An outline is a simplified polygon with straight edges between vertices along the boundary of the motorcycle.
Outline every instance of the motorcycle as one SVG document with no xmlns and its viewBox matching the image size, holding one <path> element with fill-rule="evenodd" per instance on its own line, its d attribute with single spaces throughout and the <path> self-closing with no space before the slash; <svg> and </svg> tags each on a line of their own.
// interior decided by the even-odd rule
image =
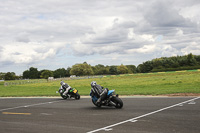
<svg viewBox="0 0 200 133">
<path fill-rule="evenodd" d="M 92 102 L 95 106 L 99 107 L 104 106 L 114 106 L 115 108 L 119 108 L 118 109 L 123 107 L 123 102 L 118 96 L 118 94 L 115 95 L 115 90 L 109 90 L 105 99 L 106 100 L 104 100 L 99 103 L 97 103 L 98 98 L 92 93 L 92 90 L 90 93 L 91 99 L 92 97 Z"/>
<path fill-rule="evenodd" d="M 63 99 L 72 98 L 72 97 L 76 99 L 77 100 L 81 99 L 80 98 L 80 96 L 77 89 L 73 88 L 70 89 L 67 95 L 63 95 L 64 91 L 63 89 L 59 88 L 58 92 L 57 90 L 56 93 L 60 93 L 60 95 Z"/>
</svg>

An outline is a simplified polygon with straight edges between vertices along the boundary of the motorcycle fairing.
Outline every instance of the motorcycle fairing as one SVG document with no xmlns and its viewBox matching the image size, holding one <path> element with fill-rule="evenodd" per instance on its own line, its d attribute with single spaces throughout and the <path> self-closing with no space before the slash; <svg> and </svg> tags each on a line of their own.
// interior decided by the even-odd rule
<svg viewBox="0 0 200 133">
<path fill-rule="evenodd" d="M 112 95 L 112 92 L 113 94 L 115 90 L 109 90 L 107 95 Z"/>
<path fill-rule="evenodd" d="M 92 98 L 92 99 L 95 103 L 98 99 L 98 97 L 97 99 L 94 95 Z"/>
</svg>

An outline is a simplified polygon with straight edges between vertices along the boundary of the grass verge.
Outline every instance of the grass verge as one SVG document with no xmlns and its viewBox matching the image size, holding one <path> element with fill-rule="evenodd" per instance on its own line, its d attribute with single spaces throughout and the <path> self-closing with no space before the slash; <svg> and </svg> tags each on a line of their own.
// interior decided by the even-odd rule
<svg viewBox="0 0 200 133">
<path fill-rule="evenodd" d="M 94 80 L 99 84 L 109 89 L 115 89 L 119 95 L 157 95 L 174 94 L 185 93 L 196 94 L 200 94 L 200 71 L 188 71 L 186 72 L 163 73 L 136 74 L 130 75 L 111 76 L 102 78 L 90 79 L 69 80 L 65 81 L 72 87 L 78 89 L 80 95 L 89 95 L 91 87 L 90 88 L 90 83 Z M 0 97 L 15 97 L 38 96 L 58 96 L 60 95 L 55 93 L 60 86 L 60 81 L 52 81 L 54 82 L 42 83 L 37 83 L 18 85 L 8 86 L 4 86 L 3 83 L 0 83 Z"/>
</svg>

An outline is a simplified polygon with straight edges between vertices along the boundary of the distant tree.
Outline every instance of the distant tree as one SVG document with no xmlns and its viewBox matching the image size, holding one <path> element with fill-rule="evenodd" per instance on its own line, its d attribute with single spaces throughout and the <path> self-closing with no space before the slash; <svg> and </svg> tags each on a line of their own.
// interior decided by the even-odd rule
<svg viewBox="0 0 200 133">
<path fill-rule="evenodd" d="M 38 68 L 30 67 L 32 68 L 28 68 L 30 69 L 23 72 L 23 78 L 28 79 L 35 79 L 39 78 L 39 73 L 37 69 Z"/>
<path fill-rule="evenodd" d="M 136 66 L 134 65 L 126 65 L 126 66 L 128 69 L 128 73 L 132 74 L 130 73 L 136 73 Z"/>
<path fill-rule="evenodd" d="M 66 77 L 67 73 L 67 69 L 66 71 L 64 68 L 60 68 L 58 69 L 53 72 L 54 78 Z"/>
<path fill-rule="evenodd" d="M 94 66 L 90 67 L 92 68 L 94 75 L 98 75 L 98 71 L 96 67 Z"/>
<path fill-rule="evenodd" d="M 147 61 L 143 63 L 144 67 L 144 70 L 142 71 L 146 72 L 150 72 L 153 68 L 153 63 L 151 61 Z M 161 65 L 157 67 L 162 67 L 162 65 Z M 164 61 L 159 61 L 162 62 Z"/>
<path fill-rule="evenodd" d="M 124 74 L 128 73 L 128 69 L 125 65 L 121 64 L 121 65 L 117 67 L 117 70 L 119 74 Z"/>
<path fill-rule="evenodd" d="M 16 76 L 14 72 L 7 72 L 5 75 L 5 80 L 15 80 L 15 76 Z"/>
<path fill-rule="evenodd" d="M 93 70 L 95 75 L 100 75 L 109 74 L 109 68 L 104 66 L 105 65 L 99 64 L 97 65 L 93 68 Z"/>
<path fill-rule="evenodd" d="M 139 64 L 136 69 L 136 72 L 139 73 L 143 73 L 144 72 L 143 69 L 143 64 Z"/>
<path fill-rule="evenodd" d="M 94 73 L 91 66 L 85 62 L 82 64 L 77 64 L 73 65 L 70 71 L 70 75 L 84 76 L 85 75 L 93 75 Z"/>
<path fill-rule="evenodd" d="M 109 71 L 109 72 L 111 75 L 115 75 L 119 74 L 118 69 L 117 71 L 117 66 L 110 66 Z"/>
<path fill-rule="evenodd" d="M 29 70 L 27 70 L 23 72 L 23 78 L 25 79 L 29 79 L 30 78 L 29 74 Z"/>
<path fill-rule="evenodd" d="M 105 74 L 109 74 L 110 73 L 109 70 L 110 70 L 110 66 L 106 66 L 105 69 L 104 75 Z"/>
<path fill-rule="evenodd" d="M 46 70 L 41 73 L 41 78 L 48 79 L 49 77 L 53 77 L 53 72 L 49 70 Z"/>
<path fill-rule="evenodd" d="M 39 77 L 38 73 L 39 73 L 37 69 L 37 68 L 32 67 L 30 68 L 29 69 L 30 73 L 29 71 L 30 77 L 30 79 L 37 79 Z"/>
<path fill-rule="evenodd" d="M 200 55 L 195 55 L 194 57 L 197 62 L 198 65 L 200 65 Z"/>
<path fill-rule="evenodd" d="M 180 67 L 179 63 L 176 61 L 175 60 L 171 66 L 172 68 L 176 68 Z"/>
<path fill-rule="evenodd" d="M 180 67 L 181 66 L 188 66 L 187 61 L 187 56 L 177 56 L 177 61 Z M 167 58 L 167 60 L 170 60 L 170 58 Z"/>
<path fill-rule="evenodd" d="M 104 72 L 104 65 L 100 64 L 99 64 L 95 66 L 96 69 L 96 73 L 94 74 L 98 75 L 102 75 Z"/>
<path fill-rule="evenodd" d="M 71 67 L 68 67 L 66 71 L 66 76 L 69 77 L 70 77 L 70 73 Z"/>
<path fill-rule="evenodd" d="M 162 66 L 163 65 L 162 60 L 162 58 L 157 58 L 155 59 L 154 59 L 151 61 L 150 62 L 152 62 L 152 68 L 158 68 Z M 144 65 L 145 63 L 145 62 L 143 63 Z M 146 70 L 143 71 L 146 72 Z M 146 63 L 147 62 L 148 62 L 147 60 Z M 147 63 L 149 64 L 151 63 Z"/>
<path fill-rule="evenodd" d="M 7 73 L 2 73 L 1 71 L 0 76 L 0 80 L 4 80 L 5 78 L 5 74 Z"/>
<path fill-rule="evenodd" d="M 144 64 L 143 62 L 143 64 L 139 64 L 137 67 L 137 72 L 140 73 L 146 73 L 147 71 L 146 66 Z"/>
<path fill-rule="evenodd" d="M 194 55 L 191 54 L 193 53 L 191 53 L 187 55 L 187 61 L 189 66 L 193 66 L 197 65 L 197 62 L 195 58 L 194 59 Z"/>
<path fill-rule="evenodd" d="M 38 73 L 38 78 L 41 78 L 41 74 L 48 69 L 42 69 L 44 70 L 40 70 Z"/>
</svg>

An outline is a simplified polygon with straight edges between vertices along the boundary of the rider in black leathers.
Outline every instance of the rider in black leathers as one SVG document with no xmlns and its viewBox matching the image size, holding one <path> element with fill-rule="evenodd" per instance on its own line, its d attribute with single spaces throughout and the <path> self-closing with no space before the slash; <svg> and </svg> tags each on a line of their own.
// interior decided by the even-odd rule
<svg viewBox="0 0 200 133">
<path fill-rule="evenodd" d="M 92 96 L 94 96 L 98 98 L 97 103 L 98 104 L 102 102 L 100 101 L 103 101 L 106 97 L 108 92 L 108 88 L 103 89 L 103 87 L 99 85 L 94 81 L 93 82 L 92 80 L 91 85 L 92 89 L 91 87 Z"/>
</svg>

